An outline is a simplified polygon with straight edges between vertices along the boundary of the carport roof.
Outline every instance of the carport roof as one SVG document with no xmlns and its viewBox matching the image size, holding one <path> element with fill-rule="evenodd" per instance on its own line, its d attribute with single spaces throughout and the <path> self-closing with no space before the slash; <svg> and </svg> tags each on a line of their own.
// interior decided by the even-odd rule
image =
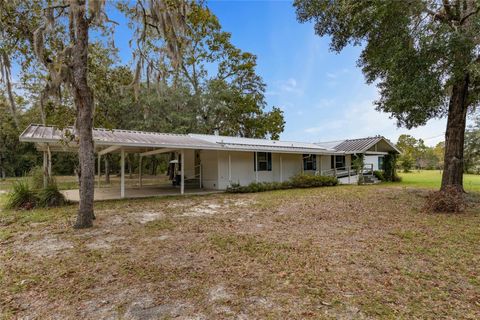
<svg viewBox="0 0 480 320">
<path fill-rule="evenodd" d="M 97 147 L 103 147 L 116 146 L 128 148 L 142 148 L 146 149 L 161 148 L 192 149 L 245 151 L 297 153 L 316 153 L 327 154 L 338 153 L 334 150 L 311 143 L 281 141 L 212 135 L 194 134 L 177 134 L 111 129 L 94 128 L 93 131 L 93 138 L 94 142 Z M 75 148 L 77 145 L 75 138 L 75 129 L 71 127 L 62 129 L 53 126 L 49 126 L 30 124 L 20 136 L 20 141 L 27 142 L 32 142 L 38 145 L 52 144 L 55 145 L 66 145 L 71 148 Z"/>
</svg>

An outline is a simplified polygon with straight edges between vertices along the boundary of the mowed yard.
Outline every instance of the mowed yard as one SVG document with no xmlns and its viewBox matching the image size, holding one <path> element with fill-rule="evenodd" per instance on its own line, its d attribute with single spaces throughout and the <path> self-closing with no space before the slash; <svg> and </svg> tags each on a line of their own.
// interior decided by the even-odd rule
<svg viewBox="0 0 480 320">
<path fill-rule="evenodd" d="M 415 170 L 409 173 L 398 172 L 402 179 L 401 185 L 406 186 L 421 188 L 425 188 L 436 189 L 440 188 L 441 183 L 442 171 L 436 170 L 425 170 L 419 171 Z M 473 191 L 480 192 L 480 175 L 464 174 L 464 187 L 466 191 Z"/>
<path fill-rule="evenodd" d="M 469 193 L 470 206 L 464 214 L 429 214 L 421 211 L 428 190 L 396 183 L 371 186 L 342 186 L 326 188 L 289 190 L 243 195 L 221 194 L 197 197 L 179 197 L 101 202 L 96 204 L 96 219 L 94 229 L 74 231 L 70 226 L 76 211 L 75 205 L 57 209 L 22 212 L 0 211 L 0 305 L 4 318 L 159 319 L 314 319 L 422 318 L 479 319 L 480 313 L 480 193 Z"/>
</svg>

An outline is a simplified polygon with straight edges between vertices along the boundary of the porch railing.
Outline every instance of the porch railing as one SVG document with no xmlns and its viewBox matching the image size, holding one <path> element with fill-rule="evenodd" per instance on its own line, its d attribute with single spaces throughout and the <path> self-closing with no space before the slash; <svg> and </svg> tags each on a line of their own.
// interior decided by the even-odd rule
<svg viewBox="0 0 480 320">
<path fill-rule="evenodd" d="M 330 169 L 317 171 L 315 175 L 330 176 L 336 177 L 338 178 L 349 177 L 361 174 L 364 176 L 373 175 L 373 164 L 364 164 L 362 168 L 358 168 L 358 166 L 348 166 Z"/>
</svg>

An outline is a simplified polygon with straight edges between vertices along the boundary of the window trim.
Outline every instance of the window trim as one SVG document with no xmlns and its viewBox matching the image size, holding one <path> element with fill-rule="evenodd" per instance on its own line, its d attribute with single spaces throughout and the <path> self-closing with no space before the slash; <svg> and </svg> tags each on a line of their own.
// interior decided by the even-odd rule
<svg viewBox="0 0 480 320">
<path fill-rule="evenodd" d="M 331 158 L 331 169 L 337 168 L 341 168 L 346 166 L 346 156 L 344 155 L 332 155 Z M 337 162 L 337 158 L 341 158 L 342 160 L 341 162 Z M 341 166 L 337 166 L 337 163 L 341 163 L 343 165 Z"/>
<path fill-rule="evenodd" d="M 254 172 L 256 172 L 258 167 L 258 172 L 265 172 L 272 171 L 272 153 L 270 152 L 254 152 Z M 260 162 L 265 163 L 266 163 L 266 169 L 261 169 L 259 164 Z M 260 154 L 265 155 L 265 160 L 262 160 L 258 159 L 258 162 L 257 159 L 257 154 L 259 155 L 258 157 L 259 159 L 260 158 Z"/>
<path fill-rule="evenodd" d="M 317 169 L 317 155 L 315 154 L 304 154 L 302 155 L 303 163 L 303 170 L 306 171 L 316 171 Z M 311 168 L 309 169 L 307 168 L 309 163 L 310 165 L 311 163 Z"/>
</svg>

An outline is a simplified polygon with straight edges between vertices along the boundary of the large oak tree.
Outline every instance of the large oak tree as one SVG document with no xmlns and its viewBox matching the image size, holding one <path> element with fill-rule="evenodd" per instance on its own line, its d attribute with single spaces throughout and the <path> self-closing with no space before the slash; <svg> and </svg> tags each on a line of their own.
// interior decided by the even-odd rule
<svg viewBox="0 0 480 320">
<path fill-rule="evenodd" d="M 323 36 L 331 36 L 331 49 L 338 52 L 350 44 L 364 46 L 358 64 L 362 69 L 368 83 L 377 83 L 381 97 L 376 103 L 377 110 L 387 112 L 398 120 L 398 124 L 410 128 L 423 125 L 431 118 L 448 117 L 445 138 L 445 149 L 444 170 L 442 180 L 442 191 L 451 186 L 463 192 L 464 142 L 467 113 L 479 104 L 480 66 L 480 3 L 476 0 L 406 0 L 402 1 L 382 0 L 370 0 L 366 1 L 348 0 L 337 1 L 325 0 L 296 0 L 294 4 L 297 11 L 297 18 L 302 22 L 313 21 L 316 34 Z"/>
</svg>

